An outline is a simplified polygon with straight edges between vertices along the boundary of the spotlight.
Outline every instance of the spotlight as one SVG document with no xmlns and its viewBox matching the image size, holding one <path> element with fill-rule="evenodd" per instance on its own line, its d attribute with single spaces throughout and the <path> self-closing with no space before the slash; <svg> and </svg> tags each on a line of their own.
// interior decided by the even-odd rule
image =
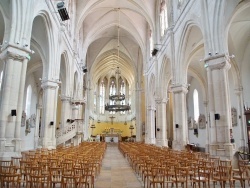
<svg viewBox="0 0 250 188">
<path fill-rule="evenodd" d="M 60 16 L 63 22 L 64 21 L 69 19 L 69 17 L 66 7 L 64 6 L 64 2 L 61 2 L 57 3 L 57 8 Z"/>
<path fill-rule="evenodd" d="M 20 44 L 19 40 L 18 42 L 17 40 L 16 44 Z"/>
<path fill-rule="evenodd" d="M 24 44 L 23 47 L 28 47 L 28 44 Z"/>
<path fill-rule="evenodd" d="M 36 52 L 32 50 L 31 49 L 31 53 L 34 54 Z"/>
<path fill-rule="evenodd" d="M 82 67 L 83 72 L 86 73 L 88 72 L 87 68 L 85 67 L 86 66 Z"/>
<path fill-rule="evenodd" d="M 155 56 L 158 52 L 159 50 L 155 48 L 154 48 L 151 54 L 153 55 L 151 56 Z"/>
<path fill-rule="evenodd" d="M 210 52 L 207 54 L 210 56 L 213 54 Z"/>
</svg>

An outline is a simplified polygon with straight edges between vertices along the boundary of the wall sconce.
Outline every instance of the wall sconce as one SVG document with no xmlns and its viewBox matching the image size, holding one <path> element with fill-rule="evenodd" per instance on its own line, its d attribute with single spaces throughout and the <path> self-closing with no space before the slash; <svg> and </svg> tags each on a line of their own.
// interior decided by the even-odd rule
<svg viewBox="0 0 250 188">
<path fill-rule="evenodd" d="M 215 120 L 220 120 L 220 114 L 215 114 Z"/>
<path fill-rule="evenodd" d="M 51 126 L 55 124 L 54 123 L 52 120 L 50 123 Z"/>
<path fill-rule="evenodd" d="M 82 69 L 83 73 L 87 73 L 88 71 L 85 65 L 84 67 L 83 65 Z"/>
<path fill-rule="evenodd" d="M 198 135 L 198 129 L 194 129 L 194 135 Z"/>
<path fill-rule="evenodd" d="M 11 111 L 11 116 L 16 116 L 16 110 L 14 109 L 12 110 Z"/>
<path fill-rule="evenodd" d="M 160 131 L 160 128 L 157 128 L 157 131 Z"/>
<path fill-rule="evenodd" d="M 175 128 L 179 128 L 179 124 L 175 124 Z"/>
<path fill-rule="evenodd" d="M 159 50 L 155 48 L 154 48 L 151 54 L 153 55 L 151 56 L 155 56 L 158 52 Z"/>
<path fill-rule="evenodd" d="M 69 17 L 66 7 L 64 6 L 64 2 L 61 2 L 57 3 L 57 8 L 60 16 L 63 22 L 64 21 L 69 19 Z"/>
</svg>

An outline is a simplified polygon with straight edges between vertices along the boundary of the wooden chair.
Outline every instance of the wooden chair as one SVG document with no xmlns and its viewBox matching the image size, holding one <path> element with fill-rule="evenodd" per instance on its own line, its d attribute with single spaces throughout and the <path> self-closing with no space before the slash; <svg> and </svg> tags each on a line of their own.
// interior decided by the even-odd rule
<svg viewBox="0 0 250 188">
<path fill-rule="evenodd" d="M 219 169 L 214 175 L 213 177 L 214 183 L 214 187 L 216 182 L 220 182 L 220 184 L 221 188 L 225 188 L 225 185 L 227 181 L 229 182 L 230 186 L 230 187 L 234 187 L 233 186 L 235 182 L 235 181 L 232 177 L 232 166 L 221 166 L 220 164 Z"/>
<path fill-rule="evenodd" d="M 15 168 L 12 166 L 0 166 L 0 175 L 1 187 L 5 187 L 6 184 L 6 187 L 17 188 L 17 187 L 19 188 L 21 183 L 20 180 L 21 180 L 20 173 L 17 173 Z"/>
<path fill-rule="evenodd" d="M 30 176 L 31 182 L 31 187 L 44 188 L 49 186 L 49 175 L 44 173 L 43 174 L 43 169 L 41 167 L 37 166 L 35 167 L 31 167 L 31 172 Z"/>
<path fill-rule="evenodd" d="M 245 161 L 239 161 L 239 169 L 235 170 L 233 170 L 233 179 L 235 180 L 239 180 L 241 185 L 241 187 L 245 188 L 245 181 L 248 181 L 248 185 L 250 185 L 249 183 L 250 177 L 248 169 L 248 159 L 247 161 L 243 160 Z"/>
<path fill-rule="evenodd" d="M 91 174 L 89 174 L 89 168 L 87 167 L 75 167 L 74 170 L 74 174 L 76 186 L 78 188 L 85 187 L 89 187 L 91 183 Z"/>
<path fill-rule="evenodd" d="M 205 184 L 206 188 L 208 184 L 208 188 L 210 183 L 209 179 L 210 181 L 211 168 L 209 168 L 206 166 L 199 166 L 198 169 L 198 171 L 197 171 L 192 179 L 193 187 L 195 186 L 196 188 L 196 183 L 198 183 L 199 187 L 199 188 L 201 187 L 201 183 L 203 184 L 203 188 Z"/>
<path fill-rule="evenodd" d="M 172 178 L 171 179 L 173 182 L 173 184 L 174 182 L 177 188 L 179 183 L 184 187 L 185 186 L 187 188 L 188 186 L 189 171 L 188 167 L 175 167 L 175 176 Z"/>
<path fill-rule="evenodd" d="M 151 176 L 149 176 L 149 186 L 150 188 L 152 184 L 154 188 L 159 186 L 158 185 L 158 183 L 161 187 L 162 188 L 166 187 L 165 186 L 165 168 L 163 167 L 152 167 L 151 170 Z"/>
<path fill-rule="evenodd" d="M 59 184 L 61 187 L 62 177 L 62 171 L 63 171 L 61 167 L 50 167 L 49 170 L 49 176 L 50 180 L 49 181 L 50 183 L 50 187 L 53 188 L 57 185 Z"/>
</svg>

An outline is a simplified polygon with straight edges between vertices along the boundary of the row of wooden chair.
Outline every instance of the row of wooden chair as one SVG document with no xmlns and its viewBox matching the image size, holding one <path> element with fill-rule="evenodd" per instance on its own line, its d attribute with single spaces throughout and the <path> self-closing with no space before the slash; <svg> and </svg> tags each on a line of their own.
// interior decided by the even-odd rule
<svg viewBox="0 0 250 188">
<path fill-rule="evenodd" d="M 53 187 L 57 186 L 62 187 L 94 187 L 94 181 L 96 177 L 100 172 L 102 161 L 106 148 L 106 143 L 88 142 L 82 142 L 79 146 L 61 147 L 56 149 L 52 151 L 45 149 L 41 149 L 23 152 L 21 157 L 12 157 L 11 160 L 5 160 L 0 161 L 0 187 Z"/>
<path fill-rule="evenodd" d="M 142 179 L 144 187 L 157 187 L 158 184 L 162 187 L 166 187 L 176 185 L 176 188 L 180 184 L 186 187 L 190 186 L 194 187 L 198 186 L 201 187 L 201 185 L 206 186 L 215 185 L 219 183 L 221 187 L 225 187 L 227 182 L 231 187 L 235 187 L 235 181 L 240 181 L 241 187 L 245 187 L 245 182 L 249 182 L 250 178 L 248 161 L 239 160 L 239 169 L 232 169 L 232 160 L 223 160 L 217 157 L 213 157 L 206 153 L 193 152 L 184 150 L 182 151 L 175 151 L 171 149 L 158 147 L 154 145 L 149 145 L 141 143 L 119 143 L 119 149 L 128 160 L 135 173 L 139 175 Z"/>
</svg>

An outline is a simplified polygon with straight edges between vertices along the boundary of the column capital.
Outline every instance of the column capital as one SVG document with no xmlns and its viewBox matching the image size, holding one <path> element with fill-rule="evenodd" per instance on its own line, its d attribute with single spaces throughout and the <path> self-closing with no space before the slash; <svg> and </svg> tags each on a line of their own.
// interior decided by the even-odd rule
<svg viewBox="0 0 250 188">
<path fill-rule="evenodd" d="M 36 107 L 38 109 L 42 109 L 43 106 L 41 104 L 37 104 Z"/>
<path fill-rule="evenodd" d="M 70 96 L 62 95 L 61 95 L 60 99 L 61 97 L 61 101 L 70 102 L 71 101 L 71 97 Z"/>
<path fill-rule="evenodd" d="M 1 55 L 0 53 L 0 58 L 1 60 L 8 59 L 12 59 L 20 61 L 26 60 L 24 59 L 30 60 L 30 55 L 29 55 L 31 52 L 32 51 L 20 49 L 12 45 L 8 44 L 2 51 Z"/>
<path fill-rule="evenodd" d="M 208 105 L 208 101 L 203 101 L 204 106 L 207 106 Z"/>
<path fill-rule="evenodd" d="M 147 109 L 147 110 L 154 111 L 156 110 L 156 108 L 152 106 L 148 106 Z"/>
<path fill-rule="evenodd" d="M 185 93 L 185 95 L 188 91 L 188 88 L 187 90 L 188 86 L 187 85 L 179 84 L 174 84 L 176 85 L 172 85 L 171 88 L 172 92 L 175 93 Z"/>
<path fill-rule="evenodd" d="M 218 69 L 224 69 L 229 70 L 231 66 L 231 63 L 230 65 L 228 57 L 224 54 L 222 55 L 213 56 L 205 59 L 204 58 L 205 63 L 205 67 L 208 68 L 213 69 L 211 70 Z"/>
<path fill-rule="evenodd" d="M 44 89 L 56 89 L 58 87 L 58 83 L 56 81 L 47 79 L 48 80 L 42 80 L 41 88 L 42 87 Z"/>
<path fill-rule="evenodd" d="M 155 101 L 157 104 L 167 103 L 168 101 L 168 99 L 166 98 L 156 98 Z"/>
<path fill-rule="evenodd" d="M 241 86 L 239 87 L 234 90 L 236 95 L 240 95 L 242 93 L 243 89 L 243 87 Z"/>
<path fill-rule="evenodd" d="M 80 107 L 76 104 L 73 104 L 72 107 L 73 110 L 78 110 L 79 108 Z"/>
</svg>

